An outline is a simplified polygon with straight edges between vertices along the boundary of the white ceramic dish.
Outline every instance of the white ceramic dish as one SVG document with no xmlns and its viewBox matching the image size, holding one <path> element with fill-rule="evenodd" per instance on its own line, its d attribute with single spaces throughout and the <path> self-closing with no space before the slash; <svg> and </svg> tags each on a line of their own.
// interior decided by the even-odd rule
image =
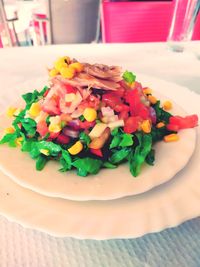
<svg viewBox="0 0 200 267">
<path fill-rule="evenodd" d="M 172 180 L 146 193 L 131 197 L 116 200 L 104 201 L 95 201 L 79 202 L 43 196 L 23 188 L 1 173 L 0 176 L 0 194 L 1 198 L 0 205 L 0 213 L 9 219 L 19 223 L 27 227 L 40 230 L 56 236 L 70 236 L 78 238 L 104 239 L 113 238 L 125 238 L 138 237 L 147 233 L 159 231 L 169 227 L 175 226 L 186 220 L 196 217 L 200 215 L 200 163 L 200 129 L 198 129 L 198 141 L 195 152 L 187 166 Z M 187 108 L 189 113 L 194 112 L 200 114 L 200 110 L 199 106 L 200 96 L 192 93 L 185 88 L 159 80 L 148 78 L 149 81 L 155 82 L 162 86 L 163 90 L 168 88 L 167 95 L 173 96 L 179 104 Z M 192 105 L 187 107 L 188 99 Z"/>
<path fill-rule="evenodd" d="M 156 158 L 154 167 L 144 165 L 140 174 L 137 178 L 133 177 L 130 172 L 127 164 L 124 164 L 115 169 L 110 170 L 106 169 L 102 170 L 96 175 L 84 178 L 80 177 L 73 171 L 65 173 L 61 173 L 57 170 L 61 167 L 57 162 L 49 162 L 42 172 L 38 172 L 35 168 L 35 161 L 31 159 L 28 153 L 23 153 L 18 149 L 9 148 L 7 144 L 0 146 L 0 168 L 2 172 L 9 176 L 16 182 L 22 186 L 44 195 L 52 197 L 58 197 L 66 199 L 82 201 L 91 200 L 110 200 L 145 192 L 169 180 L 187 164 L 195 148 L 196 134 L 194 129 L 187 129 L 179 133 L 180 137 L 180 141 L 171 143 L 160 142 L 155 145 Z M 2 115 L 0 118 L 0 131 L 11 123 L 9 119 Z M 185 113 L 177 104 L 173 104 L 174 108 L 171 112 L 174 114 L 185 115 Z M 161 87 L 158 83 L 153 86 L 157 91 L 163 90 L 163 84 Z M 160 99 L 164 100 L 169 98 L 154 93 Z"/>
</svg>

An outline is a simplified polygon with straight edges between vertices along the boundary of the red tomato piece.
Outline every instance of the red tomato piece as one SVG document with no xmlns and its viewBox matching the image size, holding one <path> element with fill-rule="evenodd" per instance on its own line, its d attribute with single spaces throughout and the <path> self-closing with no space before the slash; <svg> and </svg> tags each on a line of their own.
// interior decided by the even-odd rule
<svg viewBox="0 0 200 267">
<path fill-rule="evenodd" d="M 137 131 L 139 124 L 141 120 L 141 118 L 137 116 L 135 117 L 130 117 L 125 120 L 124 131 L 126 133 L 132 133 Z"/>
<path fill-rule="evenodd" d="M 43 137 L 49 132 L 48 127 L 46 121 L 41 121 L 37 123 L 37 132 L 41 135 L 39 136 Z"/>
<path fill-rule="evenodd" d="M 143 119 L 145 120 L 149 118 L 150 118 L 150 112 L 149 108 L 144 105 L 143 106 L 142 102 L 139 108 L 138 113 L 137 115 Z"/>
<path fill-rule="evenodd" d="M 127 119 L 129 115 L 127 111 L 121 111 L 119 115 L 119 119 L 127 120 L 125 119 Z"/>
<path fill-rule="evenodd" d="M 174 124 L 169 124 L 168 123 L 167 128 L 169 131 L 173 131 L 178 132 L 179 128 L 179 126 Z"/>
<path fill-rule="evenodd" d="M 121 104 L 122 104 L 121 99 L 117 94 L 113 93 L 107 93 L 103 95 L 102 98 L 102 102 L 106 103 L 106 104 L 112 108 L 114 108 L 116 105 Z"/>
<path fill-rule="evenodd" d="M 169 125 L 174 125 L 178 127 L 180 129 L 194 128 L 195 127 L 198 125 L 198 117 L 195 113 L 194 115 L 190 115 L 185 117 L 178 116 L 174 116 L 170 117 L 169 121 Z"/>
<path fill-rule="evenodd" d="M 91 122 L 85 121 L 82 122 L 81 120 L 79 125 L 81 129 L 87 129 L 93 127 L 95 127 L 93 126 L 97 123 L 95 121 Z"/>
<path fill-rule="evenodd" d="M 122 98 L 123 97 L 125 92 L 125 88 L 121 87 L 119 88 L 115 91 L 115 94 Z"/>
<path fill-rule="evenodd" d="M 58 107 L 57 99 L 52 98 L 50 99 L 43 104 L 42 109 L 43 111 L 48 113 L 50 115 L 59 115 L 60 113 L 60 111 Z"/>
<path fill-rule="evenodd" d="M 101 149 L 94 149 L 90 148 L 90 151 L 91 153 L 96 155 L 100 157 L 104 157 L 103 156 Z"/>
<path fill-rule="evenodd" d="M 121 104 L 123 103 L 119 104 L 118 104 L 114 106 L 114 110 L 117 112 L 119 112 L 126 111 L 128 114 L 129 110 L 129 106 L 125 104 Z"/>
<path fill-rule="evenodd" d="M 71 139 L 67 136 L 63 134 L 59 134 L 59 135 L 56 140 L 59 144 L 68 144 L 70 140 Z"/>
<path fill-rule="evenodd" d="M 136 90 L 130 90 L 126 92 L 125 99 L 127 103 L 128 103 L 130 107 L 130 111 L 132 116 L 136 116 L 139 114 L 137 114 L 141 105 L 140 95 L 138 91 Z"/>
<path fill-rule="evenodd" d="M 67 94 L 72 93 L 76 94 L 77 90 L 77 89 L 69 84 L 65 84 L 65 87 Z"/>
</svg>

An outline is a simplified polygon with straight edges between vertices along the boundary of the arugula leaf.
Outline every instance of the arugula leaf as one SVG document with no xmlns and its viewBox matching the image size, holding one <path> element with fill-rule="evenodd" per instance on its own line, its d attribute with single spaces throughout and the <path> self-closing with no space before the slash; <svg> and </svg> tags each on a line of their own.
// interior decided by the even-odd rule
<svg viewBox="0 0 200 267">
<path fill-rule="evenodd" d="M 81 132 L 79 135 L 79 139 L 84 143 L 87 145 L 89 145 L 89 144 L 91 140 L 89 136 L 84 132 Z"/>
<path fill-rule="evenodd" d="M 27 105 L 30 105 L 38 100 L 38 98 L 40 95 L 40 93 L 36 90 L 35 89 L 33 93 L 27 93 L 23 95 L 22 96 L 22 97 L 25 101 Z"/>
<path fill-rule="evenodd" d="M 42 149 L 48 150 L 50 155 L 53 156 L 58 156 L 58 155 L 61 151 L 62 150 L 61 146 L 52 142 L 46 141 L 40 141 L 36 143 L 36 146 L 39 151 Z"/>
<path fill-rule="evenodd" d="M 33 136 L 34 136 L 36 132 L 36 128 L 37 124 L 36 123 L 33 119 L 29 118 L 24 118 L 20 120 L 22 121 L 21 122 L 23 127 L 28 135 Z"/>
<path fill-rule="evenodd" d="M 122 140 L 119 145 L 119 146 L 123 147 L 132 146 L 133 144 L 133 139 L 131 134 L 123 134 L 122 136 Z"/>
<path fill-rule="evenodd" d="M 115 151 L 111 156 L 110 158 L 110 162 L 113 164 L 119 163 L 123 161 L 123 160 L 127 158 L 131 150 L 131 149 L 126 147 L 120 150 Z"/>
<path fill-rule="evenodd" d="M 117 166 L 113 164 L 108 161 L 107 161 L 103 163 L 103 167 L 110 169 L 118 168 L 117 167 Z"/>
<path fill-rule="evenodd" d="M 23 142 L 22 143 L 21 151 L 24 152 L 30 152 L 31 151 L 33 146 L 35 143 L 34 141 L 27 139 L 24 138 Z"/>
<path fill-rule="evenodd" d="M 141 167 L 145 160 L 148 154 L 151 150 L 152 146 L 152 139 L 151 135 L 147 134 L 136 134 L 139 144 L 138 145 L 130 154 L 129 159 L 129 163 L 130 171 L 134 177 L 138 176 L 141 170 Z"/>
<path fill-rule="evenodd" d="M 114 128 L 116 129 L 112 130 L 111 135 L 114 136 L 118 134 L 118 128 Z"/>
<path fill-rule="evenodd" d="M 60 171 L 64 172 L 71 169 L 72 165 L 72 160 L 70 154 L 69 155 L 68 151 L 64 150 L 62 150 L 62 154 L 60 160 L 60 162 L 63 167 L 63 168 L 60 169 Z"/>
<path fill-rule="evenodd" d="M 32 143 L 29 153 L 32 159 L 37 159 L 41 153 L 40 152 L 38 148 L 37 147 L 37 141 L 34 146 Z"/>
<path fill-rule="evenodd" d="M 90 174 L 97 174 L 99 172 L 100 168 L 102 165 L 102 161 L 100 160 L 87 157 L 85 158 L 79 158 L 72 163 L 72 164 L 76 169 L 77 167 L 77 174 L 80 176 L 87 176 L 88 172 Z"/>
<path fill-rule="evenodd" d="M 164 127 L 160 128 L 156 128 L 154 125 L 151 130 L 151 134 L 153 143 L 159 141 L 161 141 L 165 135 L 167 135 L 171 133 L 175 133 L 166 129 L 168 128 Z"/>
<path fill-rule="evenodd" d="M 50 121 L 51 116 L 49 115 L 48 117 L 47 115 L 46 122 L 49 127 Z"/>
<path fill-rule="evenodd" d="M 152 149 L 151 150 L 148 154 L 145 160 L 147 164 L 151 165 L 152 167 L 154 165 L 155 157 L 155 151 L 156 150 Z"/>
<path fill-rule="evenodd" d="M 121 141 L 121 137 L 119 135 L 115 135 L 113 138 L 109 147 L 111 149 L 117 147 L 119 146 L 117 145 L 119 145 Z"/>
<path fill-rule="evenodd" d="M 164 121 L 164 122 L 169 123 L 169 118 L 173 115 L 171 114 L 163 109 L 163 108 L 160 107 L 160 101 L 157 101 L 156 104 L 153 105 L 153 107 L 156 113 L 157 121 L 157 122 Z"/>
<path fill-rule="evenodd" d="M 43 170 L 43 169 L 48 161 L 48 158 L 46 157 L 47 156 L 41 155 L 37 158 L 36 165 L 36 170 L 40 171 Z"/>
<path fill-rule="evenodd" d="M 49 90 L 48 86 L 46 86 L 39 92 L 39 96 L 44 96 L 44 94 L 47 93 L 45 92 Z"/>
<path fill-rule="evenodd" d="M 131 83 L 135 81 L 136 79 L 136 75 L 131 72 L 127 71 L 126 70 L 123 74 L 123 76 L 122 76 L 125 81 L 129 83 Z"/>
<path fill-rule="evenodd" d="M 85 119 L 83 115 L 82 114 L 79 118 L 79 120 L 83 122 Z"/>
<path fill-rule="evenodd" d="M 15 141 L 18 136 L 19 135 L 15 132 L 13 133 L 9 133 L 3 136 L 4 137 L 0 140 L 0 144 L 3 144 L 8 143 L 10 147 L 15 147 L 17 146 L 15 142 Z"/>
</svg>

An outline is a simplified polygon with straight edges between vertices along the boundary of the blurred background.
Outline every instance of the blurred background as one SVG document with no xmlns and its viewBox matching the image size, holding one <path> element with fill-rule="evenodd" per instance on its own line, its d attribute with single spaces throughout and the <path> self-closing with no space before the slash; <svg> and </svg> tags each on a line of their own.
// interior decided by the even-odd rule
<svg viewBox="0 0 200 267">
<path fill-rule="evenodd" d="M 100 42 L 105 43 L 154 42 L 166 41 L 169 35 L 172 20 L 174 13 L 174 8 L 178 0 L 161 0 L 154 1 L 148 0 L 143 1 L 105 0 L 0 0 L 0 48 L 6 47 L 25 46 L 35 46 L 53 44 L 84 43 Z M 180 17 L 185 15 L 189 2 L 195 3 L 196 11 L 193 21 L 192 33 L 190 37 L 193 40 L 200 40 L 200 15 L 199 11 L 198 0 L 179 0 L 181 4 L 178 11 Z M 179 23 L 175 26 L 180 28 Z"/>
</svg>

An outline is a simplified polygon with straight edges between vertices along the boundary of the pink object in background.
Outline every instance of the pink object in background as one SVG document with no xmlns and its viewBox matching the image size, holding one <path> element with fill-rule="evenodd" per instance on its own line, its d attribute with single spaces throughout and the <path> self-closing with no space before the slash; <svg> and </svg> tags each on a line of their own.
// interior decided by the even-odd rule
<svg viewBox="0 0 200 267">
<path fill-rule="evenodd" d="M 158 2 L 154 1 L 150 2 L 110 2 L 106 0 L 103 0 L 101 8 L 102 12 L 102 34 L 103 42 L 153 42 L 166 41 L 168 36 L 172 18 L 173 12 L 173 1 Z M 193 40 L 200 39 L 200 13 L 197 19 L 193 36 Z"/>
</svg>

